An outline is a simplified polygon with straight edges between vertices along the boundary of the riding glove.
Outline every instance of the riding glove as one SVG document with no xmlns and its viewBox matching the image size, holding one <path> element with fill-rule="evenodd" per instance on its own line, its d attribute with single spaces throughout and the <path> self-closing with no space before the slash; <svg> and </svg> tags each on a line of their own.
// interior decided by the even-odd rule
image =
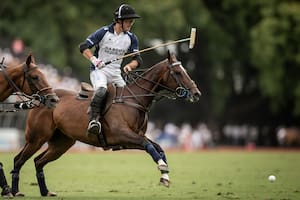
<svg viewBox="0 0 300 200">
<path fill-rule="evenodd" d="M 93 55 L 90 59 L 91 62 L 95 67 L 100 69 L 101 68 L 106 64 L 100 59 L 99 59 L 94 56 Z"/>
</svg>

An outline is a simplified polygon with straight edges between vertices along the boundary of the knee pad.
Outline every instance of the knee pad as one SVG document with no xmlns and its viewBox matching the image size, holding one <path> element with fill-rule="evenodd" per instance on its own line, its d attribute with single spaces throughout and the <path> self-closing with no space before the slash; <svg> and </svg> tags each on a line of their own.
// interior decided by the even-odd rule
<svg viewBox="0 0 300 200">
<path fill-rule="evenodd" d="M 104 97 L 105 96 L 107 92 L 107 88 L 103 87 L 100 87 L 96 90 L 95 95 L 95 96 L 100 97 Z"/>
</svg>

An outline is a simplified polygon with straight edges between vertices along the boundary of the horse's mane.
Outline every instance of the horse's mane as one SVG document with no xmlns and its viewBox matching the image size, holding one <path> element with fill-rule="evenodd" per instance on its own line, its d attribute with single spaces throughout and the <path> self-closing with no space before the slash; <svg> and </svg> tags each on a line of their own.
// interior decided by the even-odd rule
<svg viewBox="0 0 300 200">
<path fill-rule="evenodd" d="M 141 75 L 143 75 L 148 72 L 152 70 L 161 65 L 167 61 L 167 59 L 163 60 L 158 63 L 157 63 L 144 71 Z"/>
<path fill-rule="evenodd" d="M 5 64 L 3 64 L 3 68 L 6 70 L 11 70 L 19 68 L 20 68 L 26 63 L 15 63 L 11 64 L 11 62 L 9 65 Z"/>
<path fill-rule="evenodd" d="M 138 80 L 142 77 L 143 77 L 147 74 L 153 70 L 157 69 L 157 67 L 163 65 L 166 61 L 167 63 L 167 59 L 163 60 L 148 68 L 137 69 L 133 71 L 129 74 L 125 75 L 125 77 L 124 78 L 127 84 L 125 85 L 132 83 L 132 79 L 133 80 L 137 81 Z"/>
</svg>

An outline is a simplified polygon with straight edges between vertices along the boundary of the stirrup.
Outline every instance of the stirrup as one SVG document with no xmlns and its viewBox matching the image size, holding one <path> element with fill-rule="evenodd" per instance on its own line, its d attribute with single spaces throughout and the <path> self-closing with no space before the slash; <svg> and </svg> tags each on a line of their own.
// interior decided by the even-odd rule
<svg viewBox="0 0 300 200">
<path fill-rule="evenodd" d="M 92 134 L 97 135 L 99 135 L 101 132 L 101 123 L 99 121 L 93 120 L 89 122 L 88 129 L 88 135 Z"/>
</svg>

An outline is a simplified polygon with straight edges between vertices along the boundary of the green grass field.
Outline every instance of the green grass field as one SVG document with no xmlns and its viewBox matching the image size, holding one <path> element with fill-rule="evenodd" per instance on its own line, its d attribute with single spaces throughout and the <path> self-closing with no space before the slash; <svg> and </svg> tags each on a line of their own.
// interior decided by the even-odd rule
<svg viewBox="0 0 300 200">
<path fill-rule="evenodd" d="M 287 200 L 295 200 L 300 199 L 300 152 L 264 151 L 253 152 L 241 151 L 216 151 L 204 151 L 189 153 L 167 152 L 170 170 L 171 187 L 167 188 L 158 185 L 160 174 L 151 158 L 145 152 L 122 152 L 68 153 L 58 160 L 47 165 L 44 170 L 49 190 L 59 193 L 57 197 L 40 197 L 35 175 L 33 160 L 29 160 L 24 166 L 20 175 L 20 191 L 25 193 L 26 197 L 21 199 L 47 199 L 70 200 L 76 199 L 80 200 L 97 199 L 114 200 L 126 199 L 130 200 L 179 199 L 224 199 Z M 9 172 L 12 168 L 14 153 L 1 153 L 0 159 L 3 163 L 8 181 L 12 182 Z M 273 184 L 267 180 L 270 174 L 276 175 L 277 179 Z"/>
</svg>

